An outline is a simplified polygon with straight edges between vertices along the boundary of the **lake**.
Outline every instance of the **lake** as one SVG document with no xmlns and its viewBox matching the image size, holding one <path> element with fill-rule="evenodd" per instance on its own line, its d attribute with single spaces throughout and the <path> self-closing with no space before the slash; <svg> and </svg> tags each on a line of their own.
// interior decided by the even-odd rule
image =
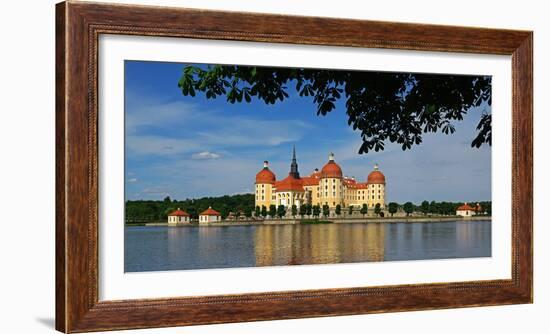
<svg viewBox="0 0 550 334">
<path fill-rule="evenodd" d="M 242 267 L 363 262 L 378 261 L 392 261 L 484 257 L 491 257 L 491 221 L 458 221 L 456 222 L 399 223 L 334 224 L 316 225 L 274 225 L 199 227 L 125 227 L 125 272 Z"/>
</svg>

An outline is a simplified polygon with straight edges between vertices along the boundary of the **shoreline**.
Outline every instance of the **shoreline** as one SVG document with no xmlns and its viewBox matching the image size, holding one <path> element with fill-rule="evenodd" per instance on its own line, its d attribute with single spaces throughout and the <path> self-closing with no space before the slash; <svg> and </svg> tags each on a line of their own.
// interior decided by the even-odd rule
<svg viewBox="0 0 550 334">
<path fill-rule="evenodd" d="M 443 216 L 441 217 L 386 217 L 382 218 L 378 217 L 352 218 L 318 218 L 319 221 L 329 220 L 333 224 L 357 224 L 380 223 L 428 223 L 451 222 L 486 221 L 491 222 L 492 216 L 468 217 L 468 218 L 452 216 Z M 288 219 L 272 219 L 260 220 L 225 221 L 202 224 L 194 223 L 190 223 L 171 225 L 165 222 L 156 222 L 136 224 L 125 224 L 125 227 L 142 226 L 154 227 L 155 226 L 162 227 L 166 226 L 175 227 L 205 227 L 228 226 L 251 226 L 274 225 L 318 225 L 315 223 L 301 224 L 306 221 L 310 222 L 316 219 L 296 219 L 290 218 Z"/>
</svg>

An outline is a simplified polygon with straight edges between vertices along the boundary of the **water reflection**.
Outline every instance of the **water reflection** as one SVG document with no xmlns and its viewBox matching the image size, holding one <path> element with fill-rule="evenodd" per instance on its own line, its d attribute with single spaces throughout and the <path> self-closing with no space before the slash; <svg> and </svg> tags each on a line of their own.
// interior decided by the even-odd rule
<svg viewBox="0 0 550 334">
<path fill-rule="evenodd" d="M 212 227 L 127 227 L 125 231 L 125 271 L 137 271 L 241 267 L 339 263 L 471 257 L 491 256 L 491 222 L 474 222 L 362 224 L 288 225 Z"/>
<path fill-rule="evenodd" d="M 364 261 L 382 261 L 384 257 L 385 228 L 379 224 L 367 224 L 363 226 L 359 225 L 355 228 L 343 228 L 338 225 L 294 226 L 257 226 L 254 236 L 255 265 L 260 266 L 337 263 Z"/>
</svg>

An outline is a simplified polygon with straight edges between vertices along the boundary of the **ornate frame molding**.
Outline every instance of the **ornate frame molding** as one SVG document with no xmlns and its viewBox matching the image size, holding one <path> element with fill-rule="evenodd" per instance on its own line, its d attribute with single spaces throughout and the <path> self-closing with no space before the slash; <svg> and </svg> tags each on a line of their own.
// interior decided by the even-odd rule
<svg viewBox="0 0 550 334">
<path fill-rule="evenodd" d="M 533 86 L 533 32 L 522 31 L 459 27 L 229 12 L 174 8 L 121 5 L 66 1 L 56 6 L 56 283 L 56 329 L 65 332 L 75 332 L 295 318 L 526 303 L 532 303 L 533 262 L 532 235 L 533 143 L 532 138 Z M 97 161 L 98 157 L 97 104 L 98 39 L 101 34 L 112 34 L 323 45 L 374 48 L 512 55 L 512 119 L 513 136 L 512 187 L 520 190 L 514 193 L 512 213 L 512 279 L 450 283 L 423 284 L 229 295 L 117 301 L 98 301 L 97 241 L 98 207 Z"/>
</svg>

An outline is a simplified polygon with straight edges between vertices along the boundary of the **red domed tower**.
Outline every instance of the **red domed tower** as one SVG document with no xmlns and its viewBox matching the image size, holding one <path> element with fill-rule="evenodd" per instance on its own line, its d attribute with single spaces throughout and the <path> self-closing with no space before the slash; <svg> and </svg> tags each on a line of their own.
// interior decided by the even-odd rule
<svg viewBox="0 0 550 334">
<path fill-rule="evenodd" d="M 256 174 L 255 183 L 255 205 L 257 206 L 269 208 L 272 198 L 272 194 L 273 186 L 276 181 L 276 177 L 274 173 L 269 169 L 269 161 L 264 161 L 263 169 Z"/>
<path fill-rule="evenodd" d="M 275 183 L 276 179 L 276 177 L 274 173 L 269 169 L 269 165 L 268 161 L 264 161 L 264 166 L 262 170 L 256 174 L 255 184 L 263 184 L 267 183 L 271 184 Z"/>
<path fill-rule="evenodd" d="M 374 167 L 374 170 L 368 175 L 367 182 L 369 184 L 384 184 L 386 183 L 384 174 L 383 173 L 379 171 L 379 167 L 377 163 Z"/>
<path fill-rule="evenodd" d="M 368 206 L 374 208 L 378 202 L 383 209 L 386 203 L 385 202 L 386 195 L 385 190 L 386 180 L 384 175 L 379 169 L 378 164 L 375 164 L 374 169 L 367 177 L 367 202 Z"/>
<path fill-rule="evenodd" d="M 334 161 L 334 154 L 330 152 L 329 156 L 329 160 L 324 166 L 321 171 L 321 177 L 324 178 L 337 178 L 341 179 L 343 176 L 342 170 L 340 166 Z"/>
<path fill-rule="evenodd" d="M 337 205 L 344 205 L 344 199 L 343 176 L 342 170 L 338 164 L 334 160 L 334 155 L 331 151 L 329 155 L 329 160 L 321 170 L 320 175 L 321 178 L 319 184 L 319 200 L 321 206 L 326 205 L 333 209 Z"/>
</svg>

